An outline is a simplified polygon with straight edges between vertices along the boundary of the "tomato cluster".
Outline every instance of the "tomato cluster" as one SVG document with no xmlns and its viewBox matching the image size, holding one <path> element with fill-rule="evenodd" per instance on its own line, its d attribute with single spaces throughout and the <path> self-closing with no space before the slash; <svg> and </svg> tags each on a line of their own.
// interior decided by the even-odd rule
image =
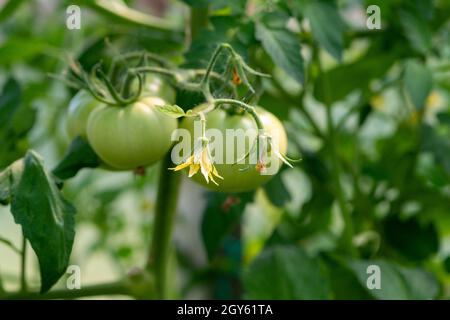
<svg viewBox="0 0 450 320">
<path fill-rule="evenodd" d="M 80 136 L 88 141 L 103 163 L 103 167 L 114 171 L 131 170 L 152 165 L 162 159 L 172 146 L 172 134 L 178 127 L 186 129 L 191 133 L 192 143 L 199 139 L 198 134 L 194 129 L 195 118 L 187 117 L 182 120 L 179 126 L 177 120 L 161 112 L 157 107 L 175 103 L 175 90 L 160 78 L 156 76 L 148 76 L 143 86 L 143 92 L 137 101 L 124 106 L 113 106 L 98 101 L 89 92 L 82 90 L 75 95 L 69 105 L 66 124 L 68 134 L 71 139 Z M 206 114 L 207 127 L 216 129 L 225 137 L 222 146 L 215 152 L 221 152 L 224 160 L 232 149 L 234 154 L 232 163 L 228 162 L 215 164 L 217 170 L 223 178 L 218 185 L 208 182 L 199 174 L 193 176 L 193 180 L 214 191 L 227 192 L 242 192 L 254 189 L 268 181 L 273 175 L 261 175 L 255 166 L 236 163 L 240 159 L 249 153 L 257 133 L 255 120 L 247 113 L 241 113 L 231 112 L 224 108 L 218 108 Z M 287 140 L 286 133 L 282 124 L 274 115 L 257 106 L 256 111 L 267 133 L 278 141 L 279 151 L 284 154 L 287 149 Z M 253 135 L 245 136 L 245 148 L 236 151 L 236 141 L 226 138 L 226 130 L 242 130 L 255 129 Z M 281 166 L 281 160 L 277 159 L 274 164 L 276 173 Z"/>
</svg>

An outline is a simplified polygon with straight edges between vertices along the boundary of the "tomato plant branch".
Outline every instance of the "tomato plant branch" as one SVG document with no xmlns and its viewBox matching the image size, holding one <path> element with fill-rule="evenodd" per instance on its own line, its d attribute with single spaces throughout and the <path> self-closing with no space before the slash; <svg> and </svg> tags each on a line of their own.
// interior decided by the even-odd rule
<svg viewBox="0 0 450 320">
<path fill-rule="evenodd" d="M 168 170 L 167 168 L 172 166 L 170 151 L 164 159 L 161 165 L 158 188 L 155 213 L 155 219 L 153 229 L 153 237 L 150 249 L 147 265 L 147 269 L 154 272 L 155 277 L 157 298 L 162 299 L 167 298 L 168 284 L 168 270 L 171 251 L 171 246 L 172 232 L 177 205 L 181 177 L 180 173 Z"/>
<path fill-rule="evenodd" d="M 87 286 L 78 289 L 68 290 L 70 289 L 54 290 L 44 294 L 40 294 L 39 292 L 30 292 L 8 293 L 2 296 L 0 294 L 0 299 L 9 300 L 25 300 L 40 299 L 38 300 L 47 299 L 74 299 L 86 297 L 106 295 L 131 295 L 130 289 L 126 281 L 119 281 L 110 283 Z"/>
<path fill-rule="evenodd" d="M 198 34 L 201 29 L 207 26 L 209 19 L 209 7 L 210 6 L 206 5 L 203 7 L 192 7 L 190 11 L 190 22 L 189 26 L 190 36 L 190 42 Z"/>
<path fill-rule="evenodd" d="M 227 104 L 237 106 L 242 108 L 251 115 L 254 119 L 256 123 L 258 130 L 264 130 L 264 127 L 261 120 L 258 115 L 254 107 L 243 102 L 238 100 L 232 99 L 216 99 L 215 98 L 214 103 L 217 107 L 223 104 Z"/>
</svg>

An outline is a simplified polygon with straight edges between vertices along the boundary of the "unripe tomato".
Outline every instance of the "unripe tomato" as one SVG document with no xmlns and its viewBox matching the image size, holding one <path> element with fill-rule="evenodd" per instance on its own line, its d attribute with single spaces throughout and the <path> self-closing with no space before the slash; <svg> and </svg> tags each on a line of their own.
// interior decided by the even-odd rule
<svg viewBox="0 0 450 320">
<path fill-rule="evenodd" d="M 224 179 L 217 179 L 218 186 L 211 182 L 207 183 L 204 178 L 200 173 L 192 176 L 194 180 L 209 189 L 222 192 L 243 192 L 252 190 L 260 186 L 269 181 L 282 165 L 282 161 L 276 157 L 273 161 L 274 171 L 272 175 L 262 175 L 257 169 L 255 163 L 251 164 L 234 164 L 248 154 L 256 137 L 257 128 L 254 120 L 248 113 L 238 114 L 231 114 L 227 111 L 220 108 L 206 114 L 206 121 L 207 132 L 210 128 L 219 130 L 223 138 L 222 148 L 216 146 L 215 154 L 221 153 L 223 158 L 226 159 L 228 153 L 233 152 L 233 161 L 230 163 L 214 163 L 218 172 Z M 278 149 L 280 153 L 285 154 L 287 150 L 287 136 L 284 128 L 281 122 L 271 113 L 257 106 L 256 111 L 260 118 L 266 132 L 278 142 Z M 245 147 L 238 148 L 238 141 L 227 135 L 227 129 L 237 130 L 242 128 L 241 132 L 254 132 L 254 134 L 245 135 Z M 199 136 L 198 133 L 195 137 L 194 122 L 199 119 L 190 117 L 183 119 L 180 127 L 188 130 L 194 143 Z M 232 131 L 239 135 L 239 131 Z"/>
<path fill-rule="evenodd" d="M 90 114 L 95 108 L 102 104 L 94 98 L 90 93 L 85 90 L 80 90 L 71 100 L 69 104 L 68 111 L 66 119 L 66 127 L 69 138 L 71 140 L 75 139 L 77 136 L 81 136 L 82 138 L 86 139 L 86 131 L 87 121 Z"/>
<path fill-rule="evenodd" d="M 105 105 L 94 110 L 89 117 L 87 127 L 87 137 L 92 147 L 102 161 L 111 167 L 122 170 L 130 170 L 151 165 L 155 163 L 163 157 L 169 150 L 172 144 L 171 137 L 172 132 L 177 128 L 177 123 L 176 119 L 171 118 L 157 110 L 155 106 L 168 104 L 163 100 L 156 97 L 148 97 L 123 107 Z"/>
<path fill-rule="evenodd" d="M 176 100 L 176 92 L 174 88 L 169 84 L 161 77 L 155 74 L 146 74 L 144 83 L 143 84 L 141 96 L 145 97 L 152 96 L 161 98 L 170 104 L 174 104 Z M 136 90 L 138 86 L 137 81 L 133 81 L 133 89 Z"/>
</svg>

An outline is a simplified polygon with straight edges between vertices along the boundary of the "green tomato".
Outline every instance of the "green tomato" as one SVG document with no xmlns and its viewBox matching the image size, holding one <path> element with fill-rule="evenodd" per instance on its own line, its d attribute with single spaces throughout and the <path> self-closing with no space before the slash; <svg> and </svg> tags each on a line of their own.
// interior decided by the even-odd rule
<svg viewBox="0 0 450 320">
<path fill-rule="evenodd" d="M 154 96 L 159 97 L 163 99 L 170 104 L 174 104 L 176 100 L 176 92 L 174 88 L 169 84 L 161 77 L 157 75 L 153 74 L 146 74 L 142 89 L 142 97 Z M 137 81 L 133 81 L 133 90 L 136 90 L 138 85 Z"/>
<path fill-rule="evenodd" d="M 256 138 L 257 129 L 255 121 L 248 113 L 240 114 L 231 114 L 227 111 L 223 109 L 216 109 L 206 115 L 207 136 L 210 136 L 209 129 L 217 129 L 216 133 L 211 132 L 211 136 L 215 136 L 218 132 L 223 138 L 223 143 L 212 146 L 214 140 L 211 139 L 212 156 L 217 162 L 217 155 L 221 156 L 222 160 L 227 159 L 227 154 L 232 154 L 229 158 L 233 161 L 220 161 L 223 163 L 214 163 L 219 174 L 223 179 L 216 179 L 218 186 L 211 182 L 207 183 L 200 172 L 191 177 L 197 182 L 209 189 L 221 192 L 246 192 L 257 188 L 270 180 L 282 165 L 282 161 L 278 158 L 274 157 L 273 162 L 273 174 L 269 175 L 263 175 L 256 169 L 256 163 L 236 163 L 250 153 L 252 145 Z M 281 122 L 271 113 L 257 106 L 256 111 L 261 120 L 266 132 L 276 140 L 281 154 L 285 154 L 287 150 L 287 136 L 284 128 Z M 180 127 L 188 130 L 192 138 L 192 148 L 200 135 L 199 130 L 195 130 L 195 122 L 198 118 L 189 117 L 183 120 Z M 246 132 L 245 136 L 245 145 L 238 149 L 238 139 L 226 134 L 228 129 L 230 133 L 235 132 L 236 135 Z"/>
<path fill-rule="evenodd" d="M 88 118 L 90 114 L 93 110 L 102 104 L 94 98 L 90 93 L 84 90 L 80 90 L 71 100 L 69 104 L 68 111 L 66 119 L 66 127 L 69 138 L 72 140 L 79 136 L 86 139 L 86 130 Z"/>
<path fill-rule="evenodd" d="M 161 105 L 166 105 L 165 101 L 156 97 L 147 97 L 129 105 L 122 107 L 105 105 L 94 110 L 89 117 L 87 127 L 87 136 L 91 146 L 104 163 L 113 168 L 123 170 L 132 170 L 141 167 L 145 167 L 153 164 L 162 158 L 169 150 L 172 145 L 171 136 L 172 132 L 177 128 L 177 123 L 176 119 L 171 118 L 157 110 L 154 106 Z"/>
</svg>

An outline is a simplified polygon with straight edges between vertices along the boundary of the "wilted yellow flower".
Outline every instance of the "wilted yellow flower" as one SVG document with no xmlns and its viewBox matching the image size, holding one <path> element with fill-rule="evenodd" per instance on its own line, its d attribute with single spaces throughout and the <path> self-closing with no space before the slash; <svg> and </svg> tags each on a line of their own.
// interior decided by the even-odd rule
<svg viewBox="0 0 450 320">
<path fill-rule="evenodd" d="M 208 184 L 210 180 L 215 184 L 218 185 L 214 178 L 215 177 L 223 179 L 219 174 L 213 163 L 213 160 L 209 148 L 209 141 L 205 138 L 199 138 L 200 143 L 194 148 L 194 153 L 185 160 L 182 164 L 178 165 L 174 168 L 170 168 L 171 170 L 178 171 L 189 167 L 189 178 L 196 174 L 199 170 L 204 177 Z"/>
<path fill-rule="evenodd" d="M 256 170 L 261 174 L 265 173 L 267 168 L 268 160 L 272 154 L 283 162 L 287 165 L 292 168 L 292 166 L 284 155 L 282 155 L 277 147 L 273 142 L 272 138 L 265 134 L 260 134 L 257 139 L 257 146 L 258 157 L 256 165 Z"/>
</svg>

